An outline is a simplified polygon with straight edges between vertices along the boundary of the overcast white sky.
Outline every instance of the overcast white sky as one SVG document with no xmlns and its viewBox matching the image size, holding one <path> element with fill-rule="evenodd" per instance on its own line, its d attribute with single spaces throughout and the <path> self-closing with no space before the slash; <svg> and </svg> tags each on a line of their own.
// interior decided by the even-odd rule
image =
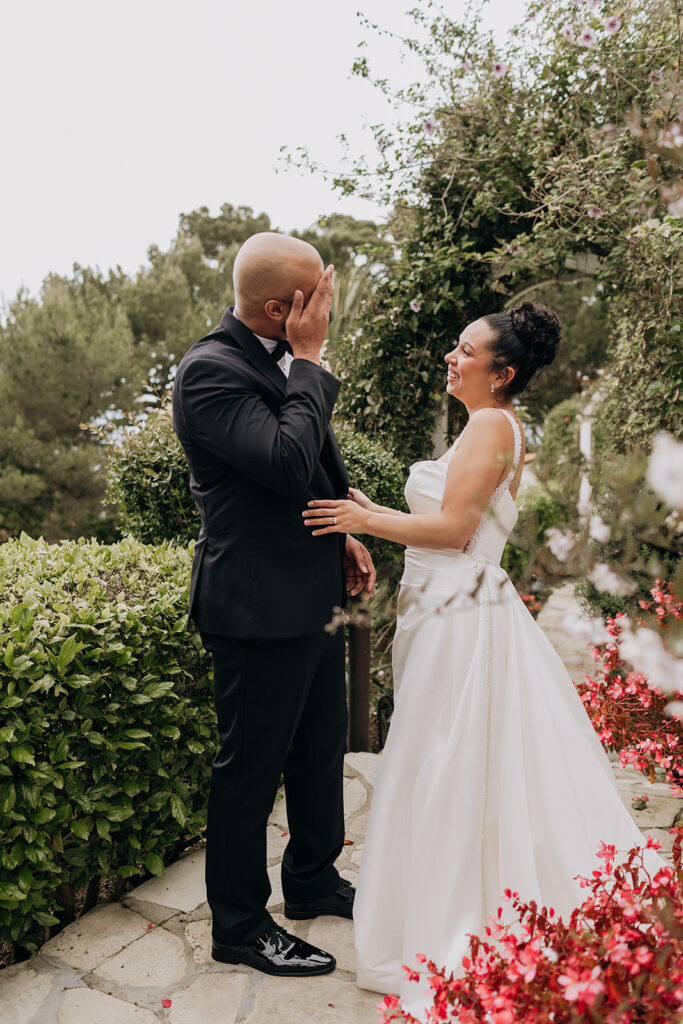
<svg viewBox="0 0 683 1024">
<path fill-rule="evenodd" d="M 410 79 L 398 46 L 366 32 L 355 15 L 358 8 L 388 30 L 408 31 L 410 0 L 142 0 L 3 0 L 0 12 L 1 179 L 0 208 L 0 299 L 9 300 L 23 284 L 34 294 L 47 272 L 70 273 L 74 262 L 106 269 L 118 264 L 131 273 L 143 262 L 150 243 L 166 247 L 175 233 L 179 214 L 206 204 L 215 214 L 224 201 L 265 211 L 280 229 L 305 228 L 321 214 L 340 210 L 359 216 L 378 217 L 378 209 L 360 200 L 340 200 L 322 180 L 293 171 L 274 173 L 281 145 L 306 145 L 321 163 L 334 167 L 339 158 L 338 133 L 346 132 L 358 148 L 371 144 L 362 131 L 363 123 L 383 121 L 387 110 L 373 88 L 349 75 L 359 42 L 366 37 L 370 62 L 396 82 Z M 500 34 L 524 16 L 525 0 L 489 0 L 485 21 Z M 454 15 L 465 7 L 465 0 L 442 0 L 443 8 Z"/>
</svg>

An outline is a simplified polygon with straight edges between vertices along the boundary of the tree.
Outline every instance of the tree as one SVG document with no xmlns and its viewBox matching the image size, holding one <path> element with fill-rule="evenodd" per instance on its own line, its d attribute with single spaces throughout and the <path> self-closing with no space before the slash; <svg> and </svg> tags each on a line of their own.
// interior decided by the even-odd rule
<svg viewBox="0 0 683 1024">
<path fill-rule="evenodd" d="M 104 457 L 99 436 L 81 430 L 81 423 L 118 422 L 142 404 L 155 404 L 154 392 L 163 393 L 172 379 L 175 365 L 192 343 L 218 322 L 226 307 L 233 302 L 232 269 L 240 244 L 254 232 L 272 228 L 267 214 L 255 215 L 251 209 L 225 204 L 214 218 L 205 207 L 181 216 L 177 236 L 166 252 L 154 245 L 148 250 L 149 264 L 132 277 L 117 268 L 105 275 L 76 266 L 72 278 L 49 275 L 35 299 L 21 293 L 10 307 L 6 324 L 0 328 L 0 537 L 13 532 L 42 533 L 50 539 L 90 532 L 108 538 L 112 521 L 102 513 Z M 349 320 L 369 286 L 368 271 L 355 264 L 365 242 L 378 236 L 373 224 L 345 216 L 322 220 L 307 233 L 310 240 L 339 265 L 336 331 Z"/>
<path fill-rule="evenodd" d="M 351 347 L 342 398 L 343 412 L 362 430 L 381 433 L 408 461 L 427 452 L 443 389 L 442 359 L 468 321 L 505 306 L 520 291 L 593 276 L 602 290 L 608 333 L 618 337 L 625 316 L 634 340 L 653 327 L 649 343 L 670 354 L 681 319 L 680 289 L 672 277 L 681 246 L 669 226 L 680 218 L 683 190 L 674 155 L 681 152 L 680 105 L 681 0 L 650 0 L 613 12 L 595 4 L 578 7 L 572 0 L 533 0 L 525 23 L 516 29 L 503 49 L 480 27 L 481 7 L 472 8 L 460 22 L 448 17 L 437 4 L 424 0 L 411 12 L 418 28 L 415 36 L 400 41 L 425 67 L 420 81 L 395 92 L 385 79 L 376 83 L 400 112 L 412 112 L 395 126 L 374 125 L 377 162 L 355 161 L 332 181 L 345 194 L 379 193 L 394 212 L 390 223 L 397 246 L 396 258 L 363 311 Z M 672 289 L 667 309 L 674 331 L 656 324 L 662 293 L 638 285 L 638 301 L 623 300 L 639 279 L 644 264 L 635 239 L 653 219 L 661 226 L 659 252 L 649 249 L 650 275 L 661 273 Z M 647 402 L 658 414 L 648 422 L 648 431 L 670 424 L 676 411 L 661 401 L 662 391 L 676 392 L 676 362 L 664 356 L 655 377 L 659 401 Z M 369 62 L 361 56 L 354 73 L 371 81 Z M 642 380 L 649 370 L 646 354 L 639 371 Z M 624 434 L 613 439 L 623 450 Z"/>
<path fill-rule="evenodd" d="M 77 267 L 71 279 L 52 275 L 45 280 L 39 300 L 20 295 L 10 306 L 6 324 L 0 330 L 0 525 L 12 533 L 22 529 L 54 538 L 96 532 L 103 488 L 101 451 L 80 425 L 131 399 L 126 375 L 132 359 L 133 339 L 125 313 L 113 302 L 106 283 L 97 273 Z"/>
</svg>

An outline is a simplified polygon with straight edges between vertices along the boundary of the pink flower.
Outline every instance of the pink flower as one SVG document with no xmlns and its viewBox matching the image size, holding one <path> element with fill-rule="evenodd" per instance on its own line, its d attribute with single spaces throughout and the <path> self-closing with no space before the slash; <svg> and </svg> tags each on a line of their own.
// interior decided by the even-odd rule
<svg viewBox="0 0 683 1024">
<path fill-rule="evenodd" d="M 659 68 L 661 69 L 651 71 L 648 77 L 650 83 L 655 84 L 660 83 L 662 79 L 663 69 Z"/>
<path fill-rule="evenodd" d="M 563 37 L 569 40 L 573 40 L 575 38 L 573 29 L 570 25 L 566 25 L 562 28 L 561 33 Z"/>
<path fill-rule="evenodd" d="M 409 304 L 412 311 L 416 313 L 420 311 L 421 307 L 420 302 L 416 299 L 412 299 Z"/>
<path fill-rule="evenodd" d="M 580 30 L 579 41 L 580 44 L 586 47 L 592 46 L 596 40 L 596 35 L 592 28 L 585 26 Z"/>
<path fill-rule="evenodd" d="M 590 1006 L 604 989 L 604 984 L 599 979 L 600 967 L 596 966 L 590 973 L 584 969 L 580 975 L 569 967 L 566 974 L 559 977 L 559 982 L 564 988 L 564 998 L 568 1001 L 580 1001 Z"/>
<path fill-rule="evenodd" d="M 433 118 L 427 117 L 423 123 L 424 130 L 429 133 L 433 132 L 435 126 L 435 122 Z"/>
<path fill-rule="evenodd" d="M 501 62 L 496 62 L 493 67 L 493 74 L 497 77 L 501 77 L 505 75 L 507 70 L 507 66 Z"/>
<path fill-rule="evenodd" d="M 614 35 L 618 32 L 621 26 L 621 19 L 617 16 L 610 16 L 605 23 L 605 29 L 609 34 Z"/>
</svg>

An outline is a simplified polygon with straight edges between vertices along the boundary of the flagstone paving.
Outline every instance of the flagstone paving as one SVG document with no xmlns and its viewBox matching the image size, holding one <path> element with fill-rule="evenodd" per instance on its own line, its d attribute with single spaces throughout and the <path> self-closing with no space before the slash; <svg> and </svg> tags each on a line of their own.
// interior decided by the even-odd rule
<svg viewBox="0 0 683 1024">
<path fill-rule="evenodd" d="M 377 1024 L 379 996 L 356 988 L 352 922 L 332 917 L 291 923 L 282 916 L 283 902 L 278 869 L 287 837 L 286 801 L 283 796 L 275 803 L 268 829 L 268 864 L 273 892 L 268 905 L 276 921 L 294 933 L 334 953 L 338 966 L 332 975 L 307 979 L 275 979 L 244 967 L 216 964 L 210 957 L 211 922 L 204 885 L 204 850 L 195 850 L 168 867 L 162 879 L 150 879 L 131 892 L 121 903 L 99 906 L 75 922 L 41 948 L 31 960 L 0 971 L 0 1024 L 153 1024 L 162 1020 L 171 1024 L 331 1024 Z M 380 755 L 353 753 L 346 755 L 344 788 L 347 842 L 337 864 L 343 876 L 354 882 L 359 868 L 370 802 Z M 670 849 L 668 830 L 677 818 L 683 824 L 683 801 L 674 799 L 665 783 L 650 784 L 634 771 L 616 771 L 620 794 L 642 830 L 662 840 L 666 849 Z M 540 621 L 567 664 L 575 676 L 583 655 L 568 644 L 562 617 L 577 610 L 568 584 L 554 593 Z M 630 804 L 635 796 L 649 796 L 644 810 L 634 810 Z"/>
</svg>

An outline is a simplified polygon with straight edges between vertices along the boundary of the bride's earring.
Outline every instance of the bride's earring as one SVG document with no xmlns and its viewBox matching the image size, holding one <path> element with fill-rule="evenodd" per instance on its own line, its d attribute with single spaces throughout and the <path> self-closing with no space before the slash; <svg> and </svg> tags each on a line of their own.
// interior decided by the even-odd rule
<svg viewBox="0 0 683 1024">
<path fill-rule="evenodd" d="M 491 383 L 491 387 L 490 389 L 492 393 L 495 393 L 496 388 L 494 383 Z"/>
</svg>

